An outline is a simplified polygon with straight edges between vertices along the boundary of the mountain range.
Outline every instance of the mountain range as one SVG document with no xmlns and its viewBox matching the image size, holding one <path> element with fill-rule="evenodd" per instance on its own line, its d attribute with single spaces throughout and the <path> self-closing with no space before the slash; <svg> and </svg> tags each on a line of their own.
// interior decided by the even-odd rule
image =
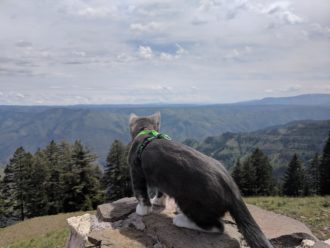
<svg viewBox="0 0 330 248">
<path fill-rule="evenodd" d="M 90 148 L 90 150 L 97 154 L 100 163 L 104 163 L 107 154 L 114 139 L 118 139 L 129 143 L 128 118 L 129 114 L 133 112 L 139 115 L 148 115 L 160 110 L 162 116 L 161 127 L 162 132 L 169 134 L 175 140 L 182 141 L 188 138 L 201 140 L 211 136 L 218 136 L 226 132 L 236 133 L 241 132 L 251 132 L 272 126 L 285 124 L 289 122 L 301 120 L 323 120 L 330 119 L 330 95 L 315 94 L 284 98 L 273 98 L 270 103 L 267 98 L 258 101 L 229 104 L 199 105 L 162 104 L 155 105 L 151 104 L 141 105 L 87 105 L 65 106 L 0 106 L 0 164 L 6 164 L 17 147 L 22 146 L 27 150 L 33 152 L 38 148 L 43 147 L 52 140 L 59 141 L 63 140 L 72 141 L 79 139 Z"/>
<path fill-rule="evenodd" d="M 271 164 L 275 170 L 275 175 L 282 175 L 286 167 L 293 156 L 296 153 L 301 161 L 306 165 L 310 162 L 317 152 L 321 156 L 323 148 L 330 133 L 330 120 L 320 121 L 296 121 L 286 124 L 267 128 L 253 132 L 241 133 L 233 133 L 227 132 L 217 136 L 212 136 L 208 137 L 201 142 L 193 139 L 188 139 L 183 142 L 212 157 L 218 160 L 222 161 L 227 168 L 231 169 L 235 164 L 238 159 L 244 160 L 249 155 L 257 148 L 261 149 L 270 159 Z"/>
</svg>

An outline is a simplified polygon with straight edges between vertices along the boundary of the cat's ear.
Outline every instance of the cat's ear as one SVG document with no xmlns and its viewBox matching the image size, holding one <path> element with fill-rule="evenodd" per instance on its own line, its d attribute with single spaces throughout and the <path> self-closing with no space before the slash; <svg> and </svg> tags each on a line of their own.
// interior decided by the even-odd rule
<svg viewBox="0 0 330 248">
<path fill-rule="evenodd" d="M 155 125 L 155 129 L 159 131 L 160 127 L 160 117 L 161 115 L 159 111 L 150 116 L 152 119 Z"/>
<path fill-rule="evenodd" d="M 137 120 L 138 116 L 136 114 L 132 113 L 131 113 L 129 117 L 129 125 L 131 125 Z"/>
</svg>

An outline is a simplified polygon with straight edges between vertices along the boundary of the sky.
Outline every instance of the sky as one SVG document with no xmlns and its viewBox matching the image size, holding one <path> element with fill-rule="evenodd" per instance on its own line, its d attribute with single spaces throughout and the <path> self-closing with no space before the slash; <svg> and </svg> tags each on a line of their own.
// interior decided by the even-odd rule
<svg viewBox="0 0 330 248">
<path fill-rule="evenodd" d="M 330 0 L 298 0 L 284 1 L 252 0 L 152 0 L 28 0 L 0 0 L 0 104 L 41 105 L 92 104 L 188 103 L 228 103 L 268 97 L 287 96 L 311 93 L 330 93 Z"/>
</svg>

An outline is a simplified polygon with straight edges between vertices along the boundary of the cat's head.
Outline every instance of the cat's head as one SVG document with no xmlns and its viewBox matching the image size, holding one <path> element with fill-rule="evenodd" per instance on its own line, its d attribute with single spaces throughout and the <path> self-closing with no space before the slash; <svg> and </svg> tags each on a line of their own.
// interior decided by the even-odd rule
<svg viewBox="0 0 330 248">
<path fill-rule="evenodd" d="M 160 127 L 160 112 L 157 112 L 152 115 L 148 116 L 142 116 L 140 117 L 132 113 L 129 117 L 129 125 L 130 133 L 133 140 L 135 137 L 140 131 L 145 130 L 154 130 L 159 131 Z"/>
</svg>

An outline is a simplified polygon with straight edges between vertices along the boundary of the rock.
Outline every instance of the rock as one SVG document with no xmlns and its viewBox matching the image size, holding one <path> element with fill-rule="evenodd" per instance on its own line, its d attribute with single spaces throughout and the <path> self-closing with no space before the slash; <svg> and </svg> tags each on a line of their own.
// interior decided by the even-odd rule
<svg viewBox="0 0 330 248">
<path fill-rule="evenodd" d="M 329 245 L 330 245 L 330 239 L 326 240 L 323 242 Z"/>
<path fill-rule="evenodd" d="M 98 247 L 124 248 L 139 248 L 152 247 L 154 243 L 152 239 L 145 235 L 144 233 L 133 228 L 123 228 L 121 229 L 117 229 L 113 230 L 111 229 L 107 229 L 99 231 L 92 231 L 88 236 L 88 241 Z"/>
<path fill-rule="evenodd" d="M 92 231 L 95 230 L 112 229 L 112 227 L 111 223 L 107 222 L 101 222 L 97 219 L 95 215 L 85 214 L 84 215 L 76 217 L 72 217 L 67 219 L 67 222 L 69 226 L 70 230 L 70 236 L 67 242 L 66 247 L 69 248 L 73 247 L 74 248 L 87 247 L 88 234 Z"/>
<path fill-rule="evenodd" d="M 132 198 L 123 198 L 114 202 L 106 204 L 99 205 L 97 209 L 97 214 L 96 214 L 99 220 L 107 222 L 114 222 L 118 220 L 122 219 L 134 212 L 137 204 L 137 200 L 135 198 L 131 197 Z"/>
<path fill-rule="evenodd" d="M 310 248 L 314 246 L 315 245 L 315 241 L 306 239 L 304 239 L 301 243 L 301 247 L 304 248 Z"/>
<path fill-rule="evenodd" d="M 299 245 L 301 245 L 303 240 L 312 240 L 315 244 L 316 239 L 312 236 L 310 234 L 302 233 L 290 233 L 292 234 L 288 234 L 280 236 L 281 237 L 274 238 L 270 240 L 274 247 L 283 248 L 281 247 L 289 248 L 302 247 Z"/>
<path fill-rule="evenodd" d="M 317 241 L 313 247 L 314 248 L 330 248 L 330 245 L 326 243 L 321 241 Z"/>
<path fill-rule="evenodd" d="M 166 199 L 166 207 L 154 207 L 152 214 L 142 217 L 135 214 L 135 210 L 137 202 L 135 198 L 124 198 L 111 203 L 101 205 L 98 207 L 96 216 L 88 215 L 67 219 L 71 230 L 71 235 L 67 244 L 67 248 L 91 247 L 146 248 L 165 248 L 169 247 L 178 248 L 213 248 L 217 247 L 228 248 L 232 248 L 247 247 L 242 235 L 238 231 L 236 225 L 228 214 L 224 217 L 225 229 L 225 234 L 206 233 L 177 227 L 173 225 L 172 219 L 177 209 L 175 202 L 170 199 Z M 280 215 L 249 205 L 250 211 L 275 248 L 285 247 L 314 248 L 318 245 L 324 245 L 325 243 L 319 242 L 305 225 L 288 217 Z M 315 246 L 310 246 L 313 241 Z"/>
<path fill-rule="evenodd" d="M 225 234 L 205 233 L 187 229 L 175 227 L 172 223 L 172 218 L 169 216 L 162 213 L 156 213 L 144 217 L 143 220 L 147 228 L 147 235 L 153 237 L 159 241 L 167 247 L 184 248 L 213 248 L 217 247 L 228 248 L 239 248 L 240 246 L 241 235 L 238 232 L 236 228 L 226 224 L 226 230 Z"/>
<path fill-rule="evenodd" d="M 267 238 L 271 239 L 279 237 L 283 235 L 287 235 L 297 233 L 304 233 L 308 234 L 314 238 L 311 240 L 315 240 L 316 238 L 307 226 L 301 222 L 286 216 L 272 212 L 264 210 L 260 208 L 253 205 L 247 205 L 252 215 L 265 234 Z"/>
<path fill-rule="evenodd" d="M 96 217 L 95 216 L 89 215 L 91 214 L 87 214 L 80 216 L 76 217 L 72 217 L 68 219 L 67 220 L 71 233 L 70 237 L 67 243 L 67 247 L 84 247 L 85 243 L 87 239 L 87 236 L 90 232 L 93 221 L 92 219 Z"/>
</svg>

